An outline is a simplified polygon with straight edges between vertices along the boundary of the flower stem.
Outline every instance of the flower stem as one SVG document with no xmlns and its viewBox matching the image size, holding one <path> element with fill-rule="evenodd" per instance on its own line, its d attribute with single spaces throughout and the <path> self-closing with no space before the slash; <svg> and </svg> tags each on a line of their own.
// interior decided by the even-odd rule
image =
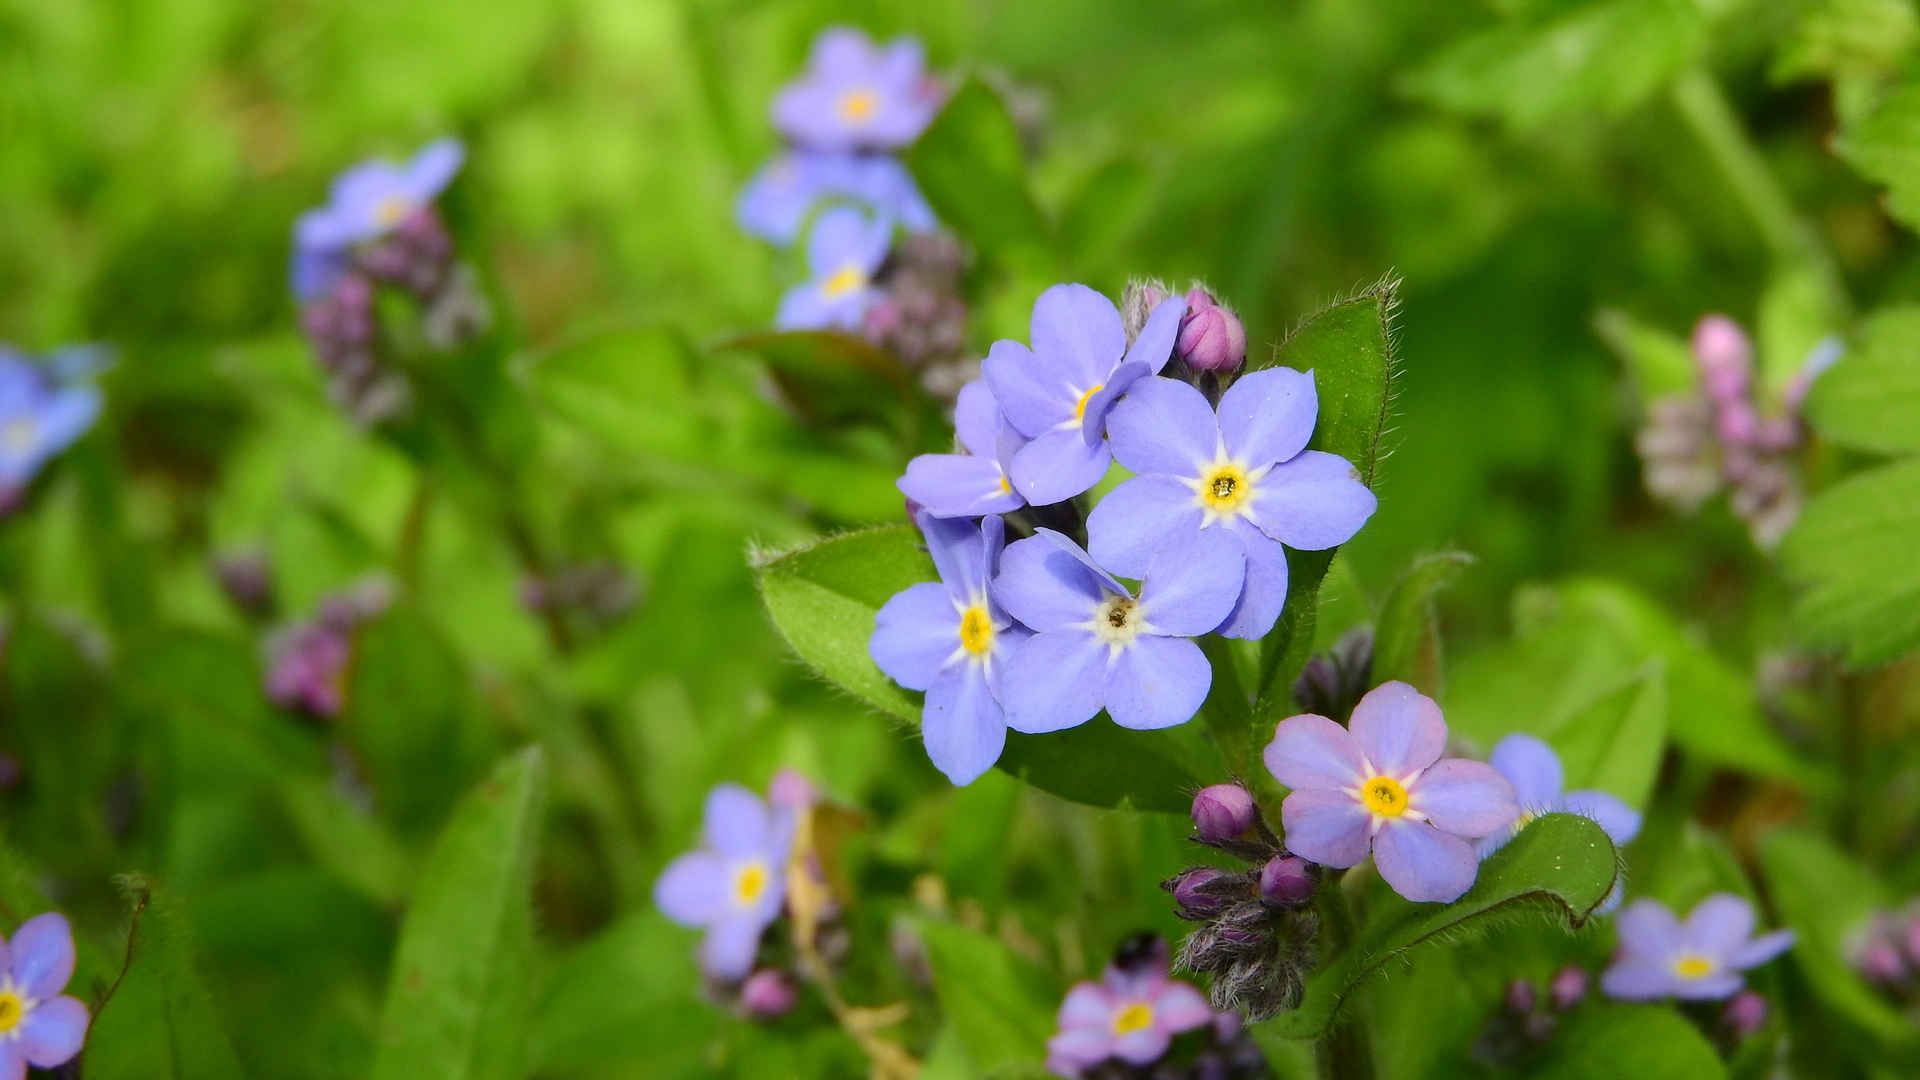
<svg viewBox="0 0 1920 1080">
<path fill-rule="evenodd" d="M 1374 1080 L 1375 1073 L 1371 1045 L 1366 1034 L 1349 1008 L 1336 1015 L 1320 1041 L 1316 1055 L 1319 1076 L 1325 1080 Z M 1326 957 L 1330 959 L 1345 949 L 1356 947 L 1356 922 L 1345 890 L 1332 881 L 1326 881 L 1316 893 L 1316 906 L 1321 917 L 1321 931 L 1327 942 Z"/>
</svg>

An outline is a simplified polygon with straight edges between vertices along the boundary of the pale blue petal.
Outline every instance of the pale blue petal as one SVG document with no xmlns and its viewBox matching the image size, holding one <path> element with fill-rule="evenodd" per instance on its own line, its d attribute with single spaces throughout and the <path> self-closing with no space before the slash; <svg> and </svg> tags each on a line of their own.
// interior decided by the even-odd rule
<svg viewBox="0 0 1920 1080">
<path fill-rule="evenodd" d="M 1126 363 L 1115 369 L 1098 390 L 1089 395 L 1082 412 L 1080 430 L 1082 437 L 1090 446 L 1099 443 L 1104 439 L 1110 412 L 1116 400 L 1126 394 L 1139 381 L 1152 375 L 1144 364 Z"/>
<path fill-rule="evenodd" d="M 954 417 L 955 432 L 960 444 L 971 454 L 990 459 L 996 456 L 998 436 L 1003 424 L 999 407 L 986 381 L 982 378 L 972 380 L 963 386 L 957 396 Z"/>
<path fill-rule="evenodd" d="M 1122 650 L 1107 674 L 1103 701 L 1110 716 L 1120 727 L 1138 730 L 1153 730 L 1179 725 L 1191 719 L 1205 701 L 1211 682 L 1211 668 L 1201 649 L 1187 638 L 1142 636 Z"/>
<path fill-rule="evenodd" d="M 1032 505 L 1045 505 L 1064 501 L 1090 489 L 1103 479 L 1111 463 L 1111 457 L 1104 441 L 1088 446 L 1078 429 L 1058 429 L 1037 437 L 1014 455 L 1010 476 L 1015 487 Z"/>
<path fill-rule="evenodd" d="M 1252 517 L 1256 525 L 1269 536 L 1299 550 L 1323 550 L 1344 543 L 1354 535 L 1376 509 L 1377 500 L 1345 458 L 1317 451 L 1307 451 L 1275 467 L 1257 482 L 1252 501 Z"/>
<path fill-rule="evenodd" d="M 1355 865 L 1365 858 L 1371 845 L 1368 833 L 1369 815 L 1354 797 L 1346 792 L 1320 788 L 1300 788 L 1288 795 L 1282 803 L 1282 820 L 1287 850 L 1296 856 L 1324 866 L 1341 869 Z"/>
<path fill-rule="evenodd" d="M 1796 934 L 1791 930 L 1778 930 L 1755 938 L 1737 947 L 1727 956 L 1726 963 L 1735 969 L 1744 970 L 1761 965 L 1782 954 L 1794 944 Z"/>
<path fill-rule="evenodd" d="M 1317 415 L 1317 395 L 1312 375 L 1280 366 L 1241 375 L 1221 398 L 1217 422 L 1230 457 L 1253 467 L 1287 461 L 1303 451 L 1312 435 Z"/>
<path fill-rule="evenodd" d="M 910 690 L 928 690 L 959 646 L 959 616 L 945 587 L 931 582 L 914 585 L 893 596 L 879 611 L 868 648 L 874 661 L 889 678 Z"/>
<path fill-rule="evenodd" d="M 70 924 L 62 914 L 50 912 L 29 918 L 18 930 L 9 943 L 12 979 L 28 996 L 38 999 L 52 998 L 65 989 L 73 974 L 76 960 L 75 948 Z"/>
<path fill-rule="evenodd" d="M 1517 800 L 1522 807 L 1537 813 L 1550 809 L 1559 802 L 1564 780 L 1561 762 L 1556 752 L 1544 741 L 1530 734 L 1517 733 L 1506 736 L 1495 745 L 1489 756 L 1489 763 L 1512 784 Z"/>
<path fill-rule="evenodd" d="M 1108 593 L 1097 576 L 1080 561 L 1043 536 L 1033 536 L 1007 545 L 991 589 L 996 602 L 1023 625 L 1041 632 L 1088 623 Z"/>
<path fill-rule="evenodd" d="M 1188 308 L 1184 297 L 1175 295 L 1168 297 L 1155 306 L 1125 357 L 1126 364 L 1140 363 L 1151 373 L 1158 373 L 1168 361 L 1179 331 L 1180 323 Z"/>
<path fill-rule="evenodd" d="M 1002 752 L 1006 737 L 1006 722 L 1000 705 L 996 702 L 980 665 L 971 662 L 955 666 L 938 679 L 927 693 L 922 721 L 922 736 L 930 761 L 955 785 L 966 786 L 992 767 Z"/>
<path fill-rule="evenodd" d="M 1073 417 L 1077 399 L 1064 378 L 1043 366 L 1039 358 L 1022 343 L 1003 339 L 993 343 L 982 366 L 984 377 L 1009 424 L 1027 437 L 1036 437 L 1049 432 Z"/>
<path fill-rule="evenodd" d="M 1627 906 L 1616 921 L 1619 942 L 1622 948 L 1632 955 L 1663 963 L 1669 961 L 1683 946 L 1681 925 L 1670 909 L 1657 901 L 1642 898 Z"/>
<path fill-rule="evenodd" d="M 1392 681 L 1375 688 L 1366 694 L 1354 708 L 1349 724 L 1356 745 L 1379 773 L 1398 778 L 1433 764 L 1445 748 L 1447 730 L 1441 711 L 1436 703 L 1405 682 Z"/>
<path fill-rule="evenodd" d="M 655 883 L 654 904 L 671 920 L 686 926 L 704 926 L 712 922 L 728 909 L 731 899 L 730 860 L 708 851 L 697 851 L 679 857 L 669 864 Z"/>
<path fill-rule="evenodd" d="M 1322 789 L 1343 791 L 1355 787 L 1365 779 L 1361 754 L 1348 730 L 1328 718 L 1312 714 L 1302 714 L 1282 720 L 1277 726 L 1274 738 L 1263 750 L 1263 760 L 1271 774 L 1283 785 L 1296 791 Z"/>
<path fill-rule="evenodd" d="M 1186 383 L 1154 375 L 1137 381 L 1109 413 L 1106 426 L 1115 459 L 1137 474 L 1165 474 L 1176 477 L 1199 477 L 1218 451 L 1219 433 L 1213 412 L 1201 392 Z"/>
<path fill-rule="evenodd" d="M 939 576 L 954 601 L 962 607 L 971 604 L 978 593 L 988 588 L 990 573 L 980 528 L 966 518 L 943 518 L 923 511 L 916 518 Z"/>
<path fill-rule="evenodd" d="M 994 458 L 959 454 L 922 454 L 911 460 L 904 475 L 895 484 L 901 492 L 937 518 L 969 518 L 1009 512 L 1025 505 L 1025 500 L 1003 483 L 1005 475 Z"/>
<path fill-rule="evenodd" d="M 724 783 L 715 787 L 708 795 L 704 810 L 704 834 L 706 848 L 720 853 L 733 855 L 765 853 L 773 836 L 767 805 L 754 793 L 737 784 Z"/>
<path fill-rule="evenodd" d="M 1635 1001 L 1656 1001 L 1670 996 L 1679 980 L 1663 962 L 1639 957 L 1627 957 L 1616 962 L 1603 973 L 1600 986 L 1607 996 L 1618 1000 Z"/>
<path fill-rule="evenodd" d="M 1511 785 L 1489 764 L 1464 759 L 1446 759 L 1426 770 L 1408 790 L 1409 808 L 1426 815 L 1433 826 L 1445 832 L 1471 839 L 1508 829 L 1519 813 Z"/>
<path fill-rule="evenodd" d="M 1685 946 L 1715 959 L 1727 957 L 1752 935 L 1756 921 L 1753 905 L 1743 897 L 1724 892 L 1710 895 L 1694 906 L 1681 927 L 1681 936 Z"/>
<path fill-rule="evenodd" d="M 1210 632 L 1227 618 L 1240 596 L 1245 579 L 1246 561 L 1242 544 L 1225 530 L 1214 528 L 1183 535 L 1163 545 L 1151 561 L 1140 594 L 1141 615 L 1156 632 L 1185 638 Z"/>
<path fill-rule="evenodd" d="M 1036 537 L 1044 539 L 1079 562 L 1108 592 L 1131 595 L 1128 590 L 1103 567 L 1093 560 L 1090 555 L 1069 537 L 1055 530 L 1042 527 L 1035 530 Z"/>
<path fill-rule="evenodd" d="M 1616 847 L 1624 847 L 1635 839 L 1642 822 L 1642 816 L 1617 796 L 1597 790 L 1583 790 L 1567 793 L 1562 803 L 1565 810 L 1589 818 L 1601 826 Z"/>
<path fill-rule="evenodd" d="M 420 206 L 429 203 L 448 186 L 464 162 L 465 148 L 459 140 L 449 137 L 434 141 L 417 152 L 406 168 L 403 190 L 412 202 Z"/>
<path fill-rule="evenodd" d="M 51 1069 L 67 1063 L 80 1052 L 89 1024 L 89 1015 L 86 1006 L 74 997 L 63 995 L 38 1003 L 20 1023 L 18 1034 L 20 1055 L 30 1064 L 40 1069 Z"/>
<path fill-rule="evenodd" d="M 766 924 L 753 918 L 735 918 L 713 925 L 708 931 L 701 945 L 700 966 L 705 973 L 715 978 L 730 981 L 742 979 L 751 971 L 758 949 L 758 945 Z"/>
<path fill-rule="evenodd" d="M 1108 647 L 1086 630 L 1066 630 L 1038 634 L 1012 648 L 1001 681 L 1001 696 L 1008 726 L 1016 731 L 1033 734 L 1057 731 L 1087 722 L 1101 709 L 1106 678 Z M 1009 547 L 1009 560 L 1020 544 Z"/>
<path fill-rule="evenodd" d="M 1389 821 L 1374 838 L 1373 848 L 1376 866 L 1383 880 L 1404 898 L 1417 902 L 1449 903 L 1464 894 L 1472 885 L 1477 874 L 1478 860 L 1471 846 L 1463 839 L 1435 828 L 1403 817 Z"/>
<path fill-rule="evenodd" d="M 1261 638 L 1271 631 L 1284 608 L 1289 582 L 1287 557 L 1283 545 L 1267 536 L 1243 519 L 1235 517 L 1224 526 L 1240 540 L 1246 556 L 1246 578 L 1241 596 L 1230 615 L 1217 631 L 1223 637 L 1253 640 Z"/>
<path fill-rule="evenodd" d="M 1695 979 L 1674 978 L 1672 986 L 1673 996 L 1682 1000 L 1720 1000 L 1730 997 L 1742 988 L 1745 980 L 1736 973 L 1723 971 L 1703 978 Z"/>
<path fill-rule="evenodd" d="M 1198 535 L 1202 515 L 1191 489 L 1166 476 L 1137 476 L 1122 482 L 1100 500 L 1088 517 L 1089 552 L 1097 563 L 1117 574 L 1136 579 L 1144 577 L 1155 552 L 1167 545 Z"/>
<path fill-rule="evenodd" d="M 1127 346 L 1124 327 L 1118 311 L 1109 299 L 1083 284 L 1061 284 L 1046 289 L 1034 303 L 1030 327 L 1032 350 L 1052 377 L 1078 388 L 1081 393 L 1106 380 L 1120 362 Z"/>
</svg>

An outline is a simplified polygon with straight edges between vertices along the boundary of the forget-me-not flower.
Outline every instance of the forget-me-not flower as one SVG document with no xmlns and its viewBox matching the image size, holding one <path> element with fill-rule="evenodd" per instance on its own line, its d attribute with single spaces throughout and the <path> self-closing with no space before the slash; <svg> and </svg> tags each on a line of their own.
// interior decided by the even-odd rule
<svg viewBox="0 0 1920 1080">
<path fill-rule="evenodd" d="M 711 977 L 732 981 L 743 979 L 751 970 L 762 934 L 780 912 L 784 900 L 787 865 L 792 852 L 795 821 L 792 811 L 774 809 L 752 792 L 736 784 L 720 784 L 709 793 L 704 809 L 703 848 L 673 860 L 655 884 L 654 899 L 661 911 L 676 922 L 706 929 L 700 952 L 700 967 Z"/>
<path fill-rule="evenodd" d="M 1355 706 L 1348 729 L 1323 716 L 1305 714 L 1282 720 L 1263 756 L 1275 779 L 1292 789 L 1281 806 L 1287 848 L 1294 854 L 1331 868 L 1352 867 L 1372 852 L 1381 877 L 1405 899 L 1448 903 L 1468 891 L 1476 877 L 1478 859 L 1471 841 L 1508 827 L 1518 812 L 1513 786 L 1489 764 L 1461 759 L 1440 760 L 1448 733 L 1439 706 L 1405 682 L 1391 681 L 1372 690 Z"/>
<path fill-rule="evenodd" d="M 1699 902 L 1683 922 L 1660 902 L 1642 898 L 1627 906 L 1617 919 L 1619 950 L 1600 982 L 1605 994 L 1622 1000 L 1655 1000 L 1670 997 L 1693 1000 L 1727 999 L 1744 986 L 1743 972 L 1777 957 L 1794 943 L 1793 931 L 1783 930 L 1753 937 L 1756 921 L 1752 903 L 1731 893 L 1716 893 Z"/>
<path fill-rule="evenodd" d="M 790 290 L 783 298 L 776 316 L 776 326 L 783 329 L 857 328 L 876 295 L 874 276 L 885 259 L 891 243 L 892 223 L 884 218 L 874 218 L 850 207 L 836 207 L 818 216 L 809 235 L 807 252 L 810 280 Z"/>
<path fill-rule="evenodd" d="M 925 454 L 914 457 L 896 484 L 903 494 L 937 517 L 972 517 L 1010 512 L 1025 505 L 1025 500 L 1013 489 L 1009 471 L 1013 458 L 1026 442 L 1005 420 L 985 381 L 976 379 L 962 387 L 957 398 L 954 421 L 958 439 L 966 454 Z"/>
<path fill-rule="evenodd" d="M 1120 314 L 1109 299 L 1083 284 L 1063 284 L 1048 288 L 1034 303 L 1030 327 L 1031 347 L 1009 339 L 994 342 L 983 365 L 984 376 L 1010 425 L 1032 441 L 1014 457 L 1011 473 L 1014 487 L 1032 504 L 1043 505 L 1066 500 L 1096 485 L 1113 461 L 1106 439 L 1108 414 L 1115 402 L 1138 381 L 1159 371 L 1168 361 L 1185 309 L 1185 299 L 1171 296 L 1157 304 L 1130 348 Z M 1137 578 L 1145 570 L 1144 562 L 1133 571 L 1119 570 Z"/>
<path fill-rule="evenodd" d="M 911 38 L 900 38 L 879 49 L 862 30 L 835 26 L 821 32 L 812 45 L 807 72 L 776 95 L 772 108 L 773 125 L 787 138 L 800 146 L 820 150 L 901 147 L 913 141 L 928 126 L 940 102 L 937 88 L 927 76 L 921 44 Z"/>
<path fill-rule="evenodd" d="M 1316 424 L 1318 405 L 1312 374 L 1283 367 L 1242 374 L 1222 396 L 1217 410 L 1191 385 L 1166 378 L 1141 379 L 1113 409 L 1106 425 L 1115 458 L 1136 474 L 1105 497 L 1088 518 L 1089 548 L 1101 563 L 1124 575 L 1138 575 L 1163 543 L 1200 532 L 1221 531 L 1236 538 L 1244 552 L 1247 571 L 1240 603 L 1219 632 L 1225 637 L 1260 638 L 1272 628 L 1285 604 L 1289 574 L 1283 545 L 1303 550 L 1323 550 L 1348 541 L 1375 511 L 1377 500 L 1345 458 L 1305 448 Z"/>
<path fill-rule="evenodd" d="M 1129 969 L 1110 964 L 1098 981 L 1084 981 L 1072 987 L 1058 1010 L 1058 1032 L 1047 1041 L 1047 1068 L 1059 1076 L 1074 1077 L 1110 1058 L 1135 1066 L 1151 1065 L 1167 1054 L 1174 1036 L 1216 1023 L 1216 1015 L 1195 985 L 1168 977 L 1163 947 L 1151 960 Z"/>
<path fill-rule="evenodd" d="M 64 384 L 23 355 L 0 346 L 0 503 L 4 503 L 27 486 L 46 462 L 76 441 L 94 422 L 101 409 L 101 397 L 97 389 L 85 384 Z M 60 357 L 69 354 L 94 356 L 93 350 L 64 350 L 55 357 L 55 368 L 63 366 Z M 65 363 L 66 367 L 79 368 L 77 359 Z"/>
<path fill-rule="evenodd" d="M 880 609 L 869 645 L 870 654 L 882 671 L 902 686 L 926 692 L 922 721 L 922 738 L 931 762 L 958 786 L 970 783 L 994 765 L 1004 747 L 1007 723 L 1001 704 L 1005 665 L 1011 649 L 1030 635 L 1027 629 L 1014 623 L 988 588 L 1002 555 L 1004 524 L 998 516 L 985 516 L 978 526 L 963 518 L 941 519 L 923 511 L 917 518 L 941 582 L 917 584 L 895 595 Z"/>
<path fill-rule="evenodd" d="M 62 994 L 73 974 L 77 958 L 71 928 L 65 917 L 57 913 L 44 913 L 23 922 L 10 941 L 0 941 L 0 1080 L 24 1078 L 28 1066 L 48 1070 L 64 1064 L 80 1053 L 90 1020 L 86 1006 L 74 996 Z"/>
<path fill-rule="evenodd" d="M 796 240 L 808 214 L 821 204 L 837 200 L 859 203 L 883 218 L 893 219 L 912 233 L 934 229 L 937 221 L 906 167 L 887 156 L 793 150 L 778 155 L 755 175 L 741 193 L 736 205 L 736 218 L 744 230 L 782 246 Z"/>
<path fill-rule="evenodd" d="M 346 263 L 344 253 L 355 245 L 375 239 L 398 226 L 405 218 L 429 205 L 449 184 L 464 161 L 464 145 L 456 139 L 444 138 L 428 144 L 403 165 L 384 159 L 368 160 L 341 173 L 332 184 L 327 205 L 304 213 L 296 222 L 291 277 L 296 298 L 303 302 L 326 291 Z"/>
<path fill-rule="evenodd" d="M 1049 529 L 1038 529 L 1037 535 L 1008 546 L 993 590 L 1001 605 L 1036 634 L 1013 651 L 1000 687 L 1009 727 L 1025 733 L 1051 732 L 1085 723 L 1103 708 L 1119 726 L 1142 730 L 1163 728 L 1187 722 L 1204 702 L 1211 684 L 1211 664 L 1191 638 L 1211 631 L 1232 607 L 1242 573 L 1238 549 L 1229 537 L 1210 533 L 1164 549 L 1147 568 L 1137 597 L 1070 539 Z"/>
<path fill-rule="evenodd" d="M 1493 747 L 1488 763 L 1512 784 L 1520 811 L 1510 827 L 1482 838 L 1478 845 L 1482 859 L 1499 849 L 1537 817 L 1550 813 L 1571 813 L 1589 818 L 1601 827 L 1616 847 L 1624 847 L 1637 835 L 1642 821 L 1641 815 L 1616 796 L 1600 790 L 1563 791 L 1564 775 L 1559 757 L 1547 743 L 1534 736 L 1520 733 L 1508 735 Z"/>
</svg>

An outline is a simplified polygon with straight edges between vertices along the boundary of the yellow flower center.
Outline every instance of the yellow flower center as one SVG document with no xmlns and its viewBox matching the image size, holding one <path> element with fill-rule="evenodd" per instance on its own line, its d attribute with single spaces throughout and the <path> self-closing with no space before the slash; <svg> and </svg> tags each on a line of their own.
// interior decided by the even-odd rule
<svg viewBox="0 0 1920 1080">
<path fill-rule="evenodd" d="M 1244 471 L 1237 465 L 1228 463 L 1217 466 L 1203 478 L 1200 494 L 1203 503 L 1208 510 L 1222 514 L 1234 512 L 1251 494 L 1252 488 Z"/>
<path fill-rule="evenodd" d="M 850 265 L 840 268 L 822 284 L 822 290 L 827 299 L 836 299 L 863 286 L 866 280 L 863 272 L 857 266 Z"/>
<path fill-rule="evenodd" d="M 862 124 L 871 119 L 877 109 L 877 98 L 871 91 L 864 89 L 855 89 L 843 93 L 836 102 L 836 111 L 841 119 L 850 124 Z"/>
<path fill-rule="evenodd" d="M 408 200 L 396 195 L 390 195 L 382 199 L 377 205 L 375 213 L 376 223 L 383 228 L 389 227 L 397 223 L 411 211 L 412 207 Z"/>
<path fill-rule="evenodd" d="M 1672 965 L 1675 974 L 1686 979 L 1700 979 L 1712 973 L 1714 966 L 1711 960 L 1697 954 L 1681 955 Z"/>
<path fill-rule="evenodd" d="M 999 479 L 999 489 L 1002 494 L 1010 494 L 1012 490 L 1009 479 L 1006 475 L 1002 474 Z"/>
<path fill-rule="evenodd" d="M 1103 388 L 1105 384 L 1095 384 L 1081 395 L 1076 404 L 1074 413 L 1076 422 L 1083 421 L 1088 402 L 1095 394 Z"/>
<path fill-rule="evenodd" d="M 0 427 L 0 444 L 13 453 L 24 454 L 32 448 L 37 438 L 37 426 L 31 418 L 21 417 L 7 422 L 4 427 Z"/>
<path fill-rule="evenodd" d="M 24 1019 L 26 1010 L 24 1002 L 18 993 L 10 989 L 0 993 L 0 1036 L 10 1032 Z"/>
<path fill-rule="evenodd" d="M 995 631 L 987 610 L 983 605 L 976 604 L 967 608 L 961 615 L 960 636 L 963 648 L 969 653 L 977 656 L 988 652 L 992 647 Z"/>
<path fill-rule="evenodd" d="M 1371 813 L 1390 818 L 1399 817 L 1407 811 L 1407 794 L 1401 783 L 1388 776 L 1376 776 L 1366 781 L 1362 788 L 1362 802 Z"/>
<path fill-rule="evenodd" d="M 1136 1002 L 1128 1005 L 1115 1015 L 1112 1026 L 1115 1035 L 1124 1035 L 1149 1027 L 1153 1021 L 1152 1009 L 1145 1003 Z"/>
<path fill-rule="evenodd" d="M 739 867 L 736 871 L 734 881 L 734 895 L 737 905 L 744 907 L 751 906 L 759 899 L 769 883 L 769 873 L 765 863 L 759 860 L 752 860 Z"/>
</svg>

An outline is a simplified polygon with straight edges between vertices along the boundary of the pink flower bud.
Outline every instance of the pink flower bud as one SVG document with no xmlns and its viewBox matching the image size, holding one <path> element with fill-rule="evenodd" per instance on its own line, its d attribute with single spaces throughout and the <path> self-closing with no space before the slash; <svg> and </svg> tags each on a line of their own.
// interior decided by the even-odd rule
<svg viewBox="0 0 1920 1080">
<path fill-rule="evenodd" d="M 1550 996 L 1555 1009 L 1564 1011 L 1579 1003 L 1587 994 L 1590 984 L 1590 977 L 1586 971 L 1576 966 L 1568 965 L 1555 974 L 1549 985 Z"/>
<path fill-rule="evenodd" d="M 1518 1015 L 1530 1014 L 1536 1006 L 1537 996 L 1533 983 L 1526 979 L 1515 979 L 1509 985 L 1504 996 L 1505 1006 L 1509 1012 Z"/>
<path fill-rule="evenodd" d="M 1200 840 L 1208 842 L 1221 842 L 1233 840 L 1254 826 L 1255 809 L 1253 799 L 1246 789 L 1236 784 L 1216 784 L 1203 789 L 1195 796 L 1192 804 L 1191 815 Z"/>
<path fill-rule="evenodd" d="M 757 1020 L 772 1020 L 784 1015 L 792 1009 L 797 1000 L 797 991 L 786 975 L 777 969 L 762 969 L 751 974 L 742 986 L 740 997 L 741 1006 L 748 1016 Z"/>
<path fill-rule="evenodd" d="M 1770 1010 L 1766 999 L 1751 990 L 1743 990 L 1728 1001 L 1722 1016 L 1723 1023 L 1736 1038 L 1743 1039 L 1752 1035 L 1765 1025 Z"/>
<path fill-rule="evenodd" d="M 1291 906 L 1304 902 L 1312 896 L 1316 883 L 1311 867 L 1305 860 L 1294 856 L 1280 856 L 1272 859 L 1262 867 L 1259 881 L 1261 897 L 1267 903 L 1274 906 Z"/>
<path fill-rule="evenodd" d="M 819 800 L 819 791 L 809 779 L 797 771 L 790 768 L 780 768 L 769 783 L 768 798 L 775 807 L 801 812 L 806 810 Z"/>
<path fill-rule="evenodd" d="M 1207 919 L 1224 911 L 1234 900 L 1224 892 L 1233 885 L 1230 879 L 1235 876 L 1225 871 L 1208 867 L 1197 867 L 1185 871 L 1164 885 L 1172 894 L 1180 916 L 1192 920 Z"/>
<path fill-rule="evenodd" d="M 1692 335 L 1692 351 L 1710 395 L 1719 401 L 1726 402 L 1744 395 L 1751 376 L 1752 362 L 1752 346 L 1746 334 L 1737 323 L 1724 315 L 1712 314 L 1701 319 Z"/>
<path fill-rule="evenodd" d="M 1247 345 L 1245 329 L 1240 319 L 1231 311 L 1218 305 L 1204 289 L 1194 288 L 1187 295 L 1188 312 L 1182 319 L 1175 347 L 1175 354 L 1195 370 L 1222 373 L 1234 372 L 1244 363 Z"/>
</svg>

